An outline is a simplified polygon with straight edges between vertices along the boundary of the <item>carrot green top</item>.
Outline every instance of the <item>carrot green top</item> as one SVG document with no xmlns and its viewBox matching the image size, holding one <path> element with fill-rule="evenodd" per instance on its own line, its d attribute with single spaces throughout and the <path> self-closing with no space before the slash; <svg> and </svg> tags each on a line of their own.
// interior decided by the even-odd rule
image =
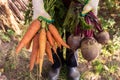
<svg viewBox="0 0 120 80">
<path fill-rule="evenodd" d="M 86 4 L 90 1 L 88 0 L 86 0 L 85 3 Z"/>
<path fill-rule="evenodd" d="M 55 21 L 53 20 L 54 19 L 50 20 L 42 16 L 39 16 L 38 19 L 40 22 L 42 20 L 48 23 L 53 23 Z"/>
</svg>

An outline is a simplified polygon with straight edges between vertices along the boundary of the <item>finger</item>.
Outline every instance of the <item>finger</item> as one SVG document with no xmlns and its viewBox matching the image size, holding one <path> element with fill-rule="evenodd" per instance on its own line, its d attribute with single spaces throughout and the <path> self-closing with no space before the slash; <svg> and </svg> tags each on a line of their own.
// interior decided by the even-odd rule
<svg viewBox="0 0 120 80">
<path fill-rule="evenodd" d="M 92 7 L 88 4 L 86 5 L 85 5 L 83 9 L 82 14 L 86 14 L 92 10 Z"/>
<path fill-rule="evenodd" d="M 82 14 L 85 14 L 91 11 L 93 11 L 93 12 L 97 17 L 97 9 L 99 1 L 100 0 L 89 0 L 87 4 L 85 5 L 83 9 Z"/>
</svg>

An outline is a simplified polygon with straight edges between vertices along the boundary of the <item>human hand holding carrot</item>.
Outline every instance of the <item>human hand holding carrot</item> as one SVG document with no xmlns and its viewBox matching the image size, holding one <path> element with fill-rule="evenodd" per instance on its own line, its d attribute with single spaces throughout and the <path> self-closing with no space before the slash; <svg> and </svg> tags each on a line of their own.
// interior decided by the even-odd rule
<svg viewBox="0 0 120 80">
<path fill-rule="evenodd" d="M 46 12 L 44 8 L 44 4 L 43 0 L 32 0 L 33 8 L 33 20 L 29 26 L 26 32 L 23 37 L 19 43 L 16 48 L 16 54 L 18 54 L 21 50 L 23 47 L 28 46 L 28 47 L 25 48 L 29 48 L 28 43 L 29 44 L 32 40 L 33 41 L 32 54 L 31 53 L 30 64 L 30 72 L 33 68 L 35 63 L 37 63 L 39 65 L 40 75 L 42 71 L 42 67 L 44 59 L 44 54 L 47 53 L 48 55 L 48 59 L 53 63 L 51 55 L 53 54 L 48 53 L 48 47 L 50 51 L 52 48 L 55 54 L 56 53 L 57 55 L 56 48 L 60 45 L 65 46 L 63 47 L 69 48 L 69 46 L 64 42 L 57 29 L 52 23 L 53 22 L 50 15 Z M 51 47 L 45 46 L 49 44 L 50 44 L 49 46 Z M 39 34 L 39 39 L 38 37 Z M 48 33 L 49 31 L 49 35 Z M 37 40 L 38 38 L 38 42 Z"/>
<path fill-rule="evenodd" d="M 47 19 L 51 20 L 51 16 L 47 13 L 44 7 L 44 3 L 43 0 L 32 0 L 33 10 L 33 20 L 39 18 L 37 17 L 41 16 Z"/>
</svg>

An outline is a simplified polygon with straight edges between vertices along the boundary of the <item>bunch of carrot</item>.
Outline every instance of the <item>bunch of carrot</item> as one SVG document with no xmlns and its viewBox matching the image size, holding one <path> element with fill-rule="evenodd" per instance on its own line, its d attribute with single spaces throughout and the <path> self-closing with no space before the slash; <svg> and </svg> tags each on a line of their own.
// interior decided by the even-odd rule
<svg viewBox="0 0 120 80">
<path fill-rule="evenodd" d="M 45 53 L 47 54 L 49 61 L 52 61 L 50 62 L 54 63 L 52 55 L 52 48 L 55 54 L 56 53 L 57 55 L 57 50 L 56 52 L 57 47 L 59 47 L 63 46 L 67 48 L 69 48 L 69 46 L 64 42 L 55 26 L 52 24 L 51 23 L 46 25 L 47 26 L 43 26 L 42 23 L 44 21 L 40 21 L 38 19 L 34 20 L 33 21 L 28 28 L 27 32 L 25 34 L 22 39 L 19 43 L 16 48 L 16 54 L 18 54 L 23 47 L 26 47 L 28 50 L 32 41 L 33 42 L 32 51 L 30 57 L 30 70 L 31 72 L 35 64 L 38 64 L 39 66 L 39 72 L 41 75 L 42 69 L 42 67 Z"/>
</svg>

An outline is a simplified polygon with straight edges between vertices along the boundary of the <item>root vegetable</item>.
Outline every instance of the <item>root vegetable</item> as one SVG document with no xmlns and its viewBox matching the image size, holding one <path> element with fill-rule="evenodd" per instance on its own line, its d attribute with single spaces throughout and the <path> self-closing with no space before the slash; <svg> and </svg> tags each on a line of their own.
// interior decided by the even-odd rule
<svg viewBox="0 0 120 80">
<path fill-rule="evenodd" d="M 46 33 L 45 28 L 42 28 L 40 32 L 39 39 L 39 54 L 40 58 L 39 61 L 40 59 L 39 64 L 39 71 L 41 75 L 43 62 L 45 52 L 46 44 Z"/>
<path fill-rule="evenodd" d="M 56 53 L 57 55 L 57 46 L 55 44 L 52 48 L 55 54 Z"/>
<path fill-rule="evenodd" d="M 27 44 L 26 47 L 26 49 L 29 49 L 31 45 L 32 41 L 31 39 Z"/>
<path fill-rule="evenodd" d="M 51 24 L 50 23 L 48 28 L 51 33 L 56 41 L 57 43 L 57 41 L 62 45 L 67 48 L 70 48 L 62 39 L 58 31 L 54 25 Z"/>
<path fill-rule="evenodd" d="M 47 38 L 55 54 L 56 53 L 57 53 L 56 49 L 58 45 L 58 47 L 62 47 L 60 46 L 62 45 L 57 42 L 55 42 L 54 38 L 48 29 L 47 34 Z M 57 46 L 56 45 L 55 43 L 57 43 Z"/>
<path fill-rule="evenodd" d="M 97 41 L 102 44 L 107 44 L 109 42 L 110 38 L 110 36 L 108 32 L 107 31 L 103 31 L 99 33 L 96 35 L 96 37 Z"/>
<path fill-rule="evenodd" d="M 49 31 L 48 29 L 46 33 L 47 37 L 47 38 L 51 46 L 52 46 L 56 45 L 53 43 L 55 43 L 53 37 Z"/>
<path fill-rule="evenodd" d="M 79 36 L 81 35 L 74 36 L 73 34 L 69 36 L 67 42 L 71 49 L 74 51 L 78 48 L 80 47 L 80 42 L 83 37 Z"/>
<path fill-rule="evenodd" d="M 81 51 L 83 58 L 87 60 L 88 61 L 94 60 L 99 54 L 101 49 L 100 43 L 99 45 L 96 40 L 93 38 L 84 38 L 81 42 Z"/>
<path fill-rule="evenodd" d="M 36 58 L 36 60 L 35 64 L 39 64 L 40 59 L 39 61 L 40 58 L 39 55 L 39 50 L 38 50 Z"/>
<path fill-rule="evenodd" d="M 18 45 L 16 49 L 16 54 L 18 54 L 23 47 L 31 40 L 38 31 L 40 28 L 40 21 L 38 20 L 34 20 L 29 27 L 27 31 Z"/>
<path fill-rule="evenodd" d="M 38 45 L 39 41 L 39 34 L 36 34 L 34 38 L 33 39 L 32 54 L 31 52 L 30 59 L 30 71 L 33 69 L 37 55 L 39 48 L 39 43 Z"/>
<path fill-rule="evenodd" d="M 47 40 L 46 45 L 46 50 L 45 50 L 47 55 L 50 62 L 52 62 L 53 65 L 54 63 L 52 55 L 51 47 L 49 42 Z"/>
<path fill-rule="evenodd" d="M 56 45 L 61 49 L 62 46 L 61 45 L 59 42 L 56 42 Z"/>
</svg>

